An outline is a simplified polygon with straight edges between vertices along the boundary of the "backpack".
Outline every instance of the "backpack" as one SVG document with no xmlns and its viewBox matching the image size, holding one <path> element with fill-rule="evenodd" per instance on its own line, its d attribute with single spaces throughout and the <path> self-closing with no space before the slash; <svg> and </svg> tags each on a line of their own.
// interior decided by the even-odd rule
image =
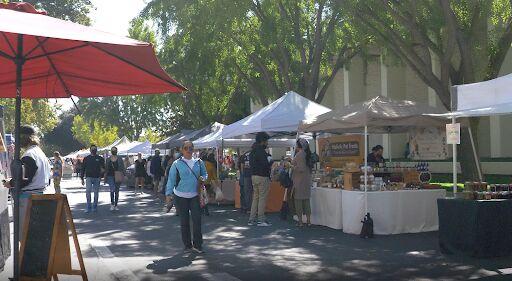
<svg viewBox="0 0 512 281">
<path fill-rule="evenodd" d="M 293 182 L 289 174 L 286 169 L 282 168 L 279 172 L 279 181 L 282 187 L 283 186 L 285 188 L 290 188 L 293 186 Z"/>
</svg>

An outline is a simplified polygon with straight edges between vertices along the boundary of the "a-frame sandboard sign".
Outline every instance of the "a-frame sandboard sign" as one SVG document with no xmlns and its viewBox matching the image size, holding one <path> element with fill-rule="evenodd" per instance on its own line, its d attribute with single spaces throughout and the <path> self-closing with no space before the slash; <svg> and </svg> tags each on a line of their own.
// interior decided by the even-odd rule
<svg viewBox="0 0 512 281">
<path fill-rule="evenodd" d="M 79 275 L 86 281 L 87 277 L 75 227 L 68 201 L 66 196 L 61 194 L 53 194 L 49 195 L 32 195 L 29 201 L 23 229 L 23 235 L 21 240 L 20 259 L 20 281 L 51 280 L 58 280 L 58 274 L 69 275 Z M 73 239 L 80 268 L 80 270 L 72 269 L 69 239 L 70 233 Z"/>
</svg>

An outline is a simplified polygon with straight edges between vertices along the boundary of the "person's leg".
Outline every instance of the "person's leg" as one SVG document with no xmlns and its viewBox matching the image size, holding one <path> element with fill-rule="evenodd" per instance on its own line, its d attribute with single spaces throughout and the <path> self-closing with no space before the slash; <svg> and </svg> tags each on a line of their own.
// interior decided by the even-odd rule
<svg viewBox="0 0 512 281">
<path fill-rule="evenodd" d="M 200 208 L 199 199 L 198 197 L 193 197 L 195 198 L 190 199 L 190 209 L 192 218 L 193 228 L 193 246 L 197 249 L 202 250 L 202 244 L 203 242 L 201 226 L 201 212 Z"/>
<path fill-rule="evenodd" d="M 251 209 L 249 220 L 250 221 L 255 221 L 258 209 L 259 192 L 260 184 L 258 177 L 254 176 L 252 177 L 253 189 L 253 195 Z"/>
<path fill-rule="evenodd" d="M 91 205 L 91 193 L 93 189 L 92 188 L 92 178 L 86 178 L 86 191 L 87 207 L 87 211 L 91 211 L 92 206 Z"/>
<path fill-rule="evenodd" d="M 266 221 L 265 214 L 267 197 L 269 192 L 270 184 L 269 180 L 268 178 L 260 177 L 261 182 L 260 185 L 259 191 L 258 206 L 258 219 L 261 223 Z"/>
<path fill-rule="evenodd" d="M 176 204 L 179 210 L 180 214 L 180 222 L 181 234 L 183 243 L 186 248 L 191 248 L 192 246 L 191 238 L 190 233 L 190 220 L 189 216 L 190 204 L 191 199 L 183 198 L 176 196 Z"/>
<path fill-rule="evenodd" d="M 304 200 L 299 199 L 295 199 L 294 201 L 295 203 L 295 207 L 296 213 L 298 220 L 298 224 L 301 225 L 303 224 L 303 212 L 304 208 L 303 203 Z"/>
<path fill-rule="evenodd" d="M 24 228 L 25 218 L 27 211 L 29 197 L 24 197 L 19 199 L 19 219 L 20 233 L 24 234 Z"/>
<path fill-rule="evenodd" d="M 92 181 L 93 185 L 94 197 L 93 211 L 96 211 L 97 209 L 99 195 L 100 183 L 100 178 L 93 178 Z"/>
<path fill-rule="evenodd" d="M 115 200 L 114 202 L 116 207 L 117 207 L 119 199 L 120 185 L 120 183 L 116 183 L 115 186 Z"/>
<path fill-rule="evenodd" d="M 247 210 L 251 210 L 252 204 L 253 192 L 253 188 L 252 181 L 251 177 L 248 177 L 246 182 L 244 184 L 245 191 L 246 197 L 246 202 Z"/>
<path fill-rule="evenodd" d="M 115 178 L 111 176 L 108 176 L 107 178 L 107 182 L 109 186 L 110 196 L 111 203 L 111 207 L 115 205 Z"/>
<path fill-rule="evenodd" d="M 241 178 L 239 181 L 240 193 L 240 208 L 243 214 L 247 209 L 246 198 L 244 184 L 243 185 L 244 179 L 245 178 Z"/>
<path fill-rule="evenodd" d="M 53 178 L 54 182 L 54 186 L 55 192 L 56 194 L 60 194 L 61 193 L 60 184 L 61 182 L 61 178 L 57 177 L 55 177 Z"/>
<path fill-rule="evenodd" d="M 303 199 L 304 212 L 306 215 L 307 224 L 310 225 L 311 223 L 311 214 L 310 199 L 305 199 L 304 201 Z"/>
</svg>

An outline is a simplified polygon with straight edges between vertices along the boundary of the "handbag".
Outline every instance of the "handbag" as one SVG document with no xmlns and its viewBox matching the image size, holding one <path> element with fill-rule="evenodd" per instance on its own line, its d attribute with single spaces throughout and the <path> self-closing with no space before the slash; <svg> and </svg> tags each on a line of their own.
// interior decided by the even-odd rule
<svg viewBox="0 0 512 281">
<path fill-rule="evenodd" d="M 124 176 L 123 172 L 119 171 L 115 171 L 114 173 L 115 183 L 121 184 L 124 180 Z"/>
<path fill-rule="evenodd" d="M 196 178 L 197 180 L 197 190 L 199 199 L 200 207 L 203 208 L 208 204 L 208 197 L 207 193 L 206 188 L 203 181 L 201 181 L 199 177 L 193 170 L 185 161 L 181 160 L 185 165 L 192 173 Z M 203 160 L 198 160 L 200 165 L 200 171 L 201 169 L 201 161 Z"/>
</svg>

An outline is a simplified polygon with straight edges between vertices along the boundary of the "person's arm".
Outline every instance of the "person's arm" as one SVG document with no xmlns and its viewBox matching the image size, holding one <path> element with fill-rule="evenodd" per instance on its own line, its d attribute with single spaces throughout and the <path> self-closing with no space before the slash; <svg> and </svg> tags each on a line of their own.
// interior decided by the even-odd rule
<svg viewBox="0 0 512 281">
<path fill-rule="evenodd" d="M 166 196 L 172 196 L 174 193 L 174 188 L 176 185 L 176 179 L 178 171 L 177 170 L 177 165 L 175 161 L 171 166 L 169 172 L 168 179 L 166 187 Z"/>
<path fill-rule="evenodd" d="M 35 161 L 32 157 L 27 156 L 23 156 L 21 160 L 23 167 L 23 173 L 22 177 L 21 186 L 22 188 L 26 186 L 32 182 L 33 178 L 35 175 L 37 169 L 38 169 L 37 165 Z M 11 179 L 9 185 L 14 188 L 15 184 L 14 179 Z"/>
<path fill-rule="evenodd" d="M 88 157 L 85 157 L 82 162 L 81 173 L 81 179 L 83 182 L 84 178 L 87 164 Z"/>
<path fill-rule="evenodd" d="M 294 171 L 303 172 L 307 171 L 307 169 L 309 169 L 306 164 L 305 153 L 303 152 L 299 153 L 298 153 L 292 162 L 293 168 Z"/>
<path fill-rule="evenodd" d="M 65 163 L 65 161 L 61 161 L 60 160 L 61 164 L 59 171 L 59 174 L 62 179 L 63 176 L 63 171 Z"/>
</svg>

